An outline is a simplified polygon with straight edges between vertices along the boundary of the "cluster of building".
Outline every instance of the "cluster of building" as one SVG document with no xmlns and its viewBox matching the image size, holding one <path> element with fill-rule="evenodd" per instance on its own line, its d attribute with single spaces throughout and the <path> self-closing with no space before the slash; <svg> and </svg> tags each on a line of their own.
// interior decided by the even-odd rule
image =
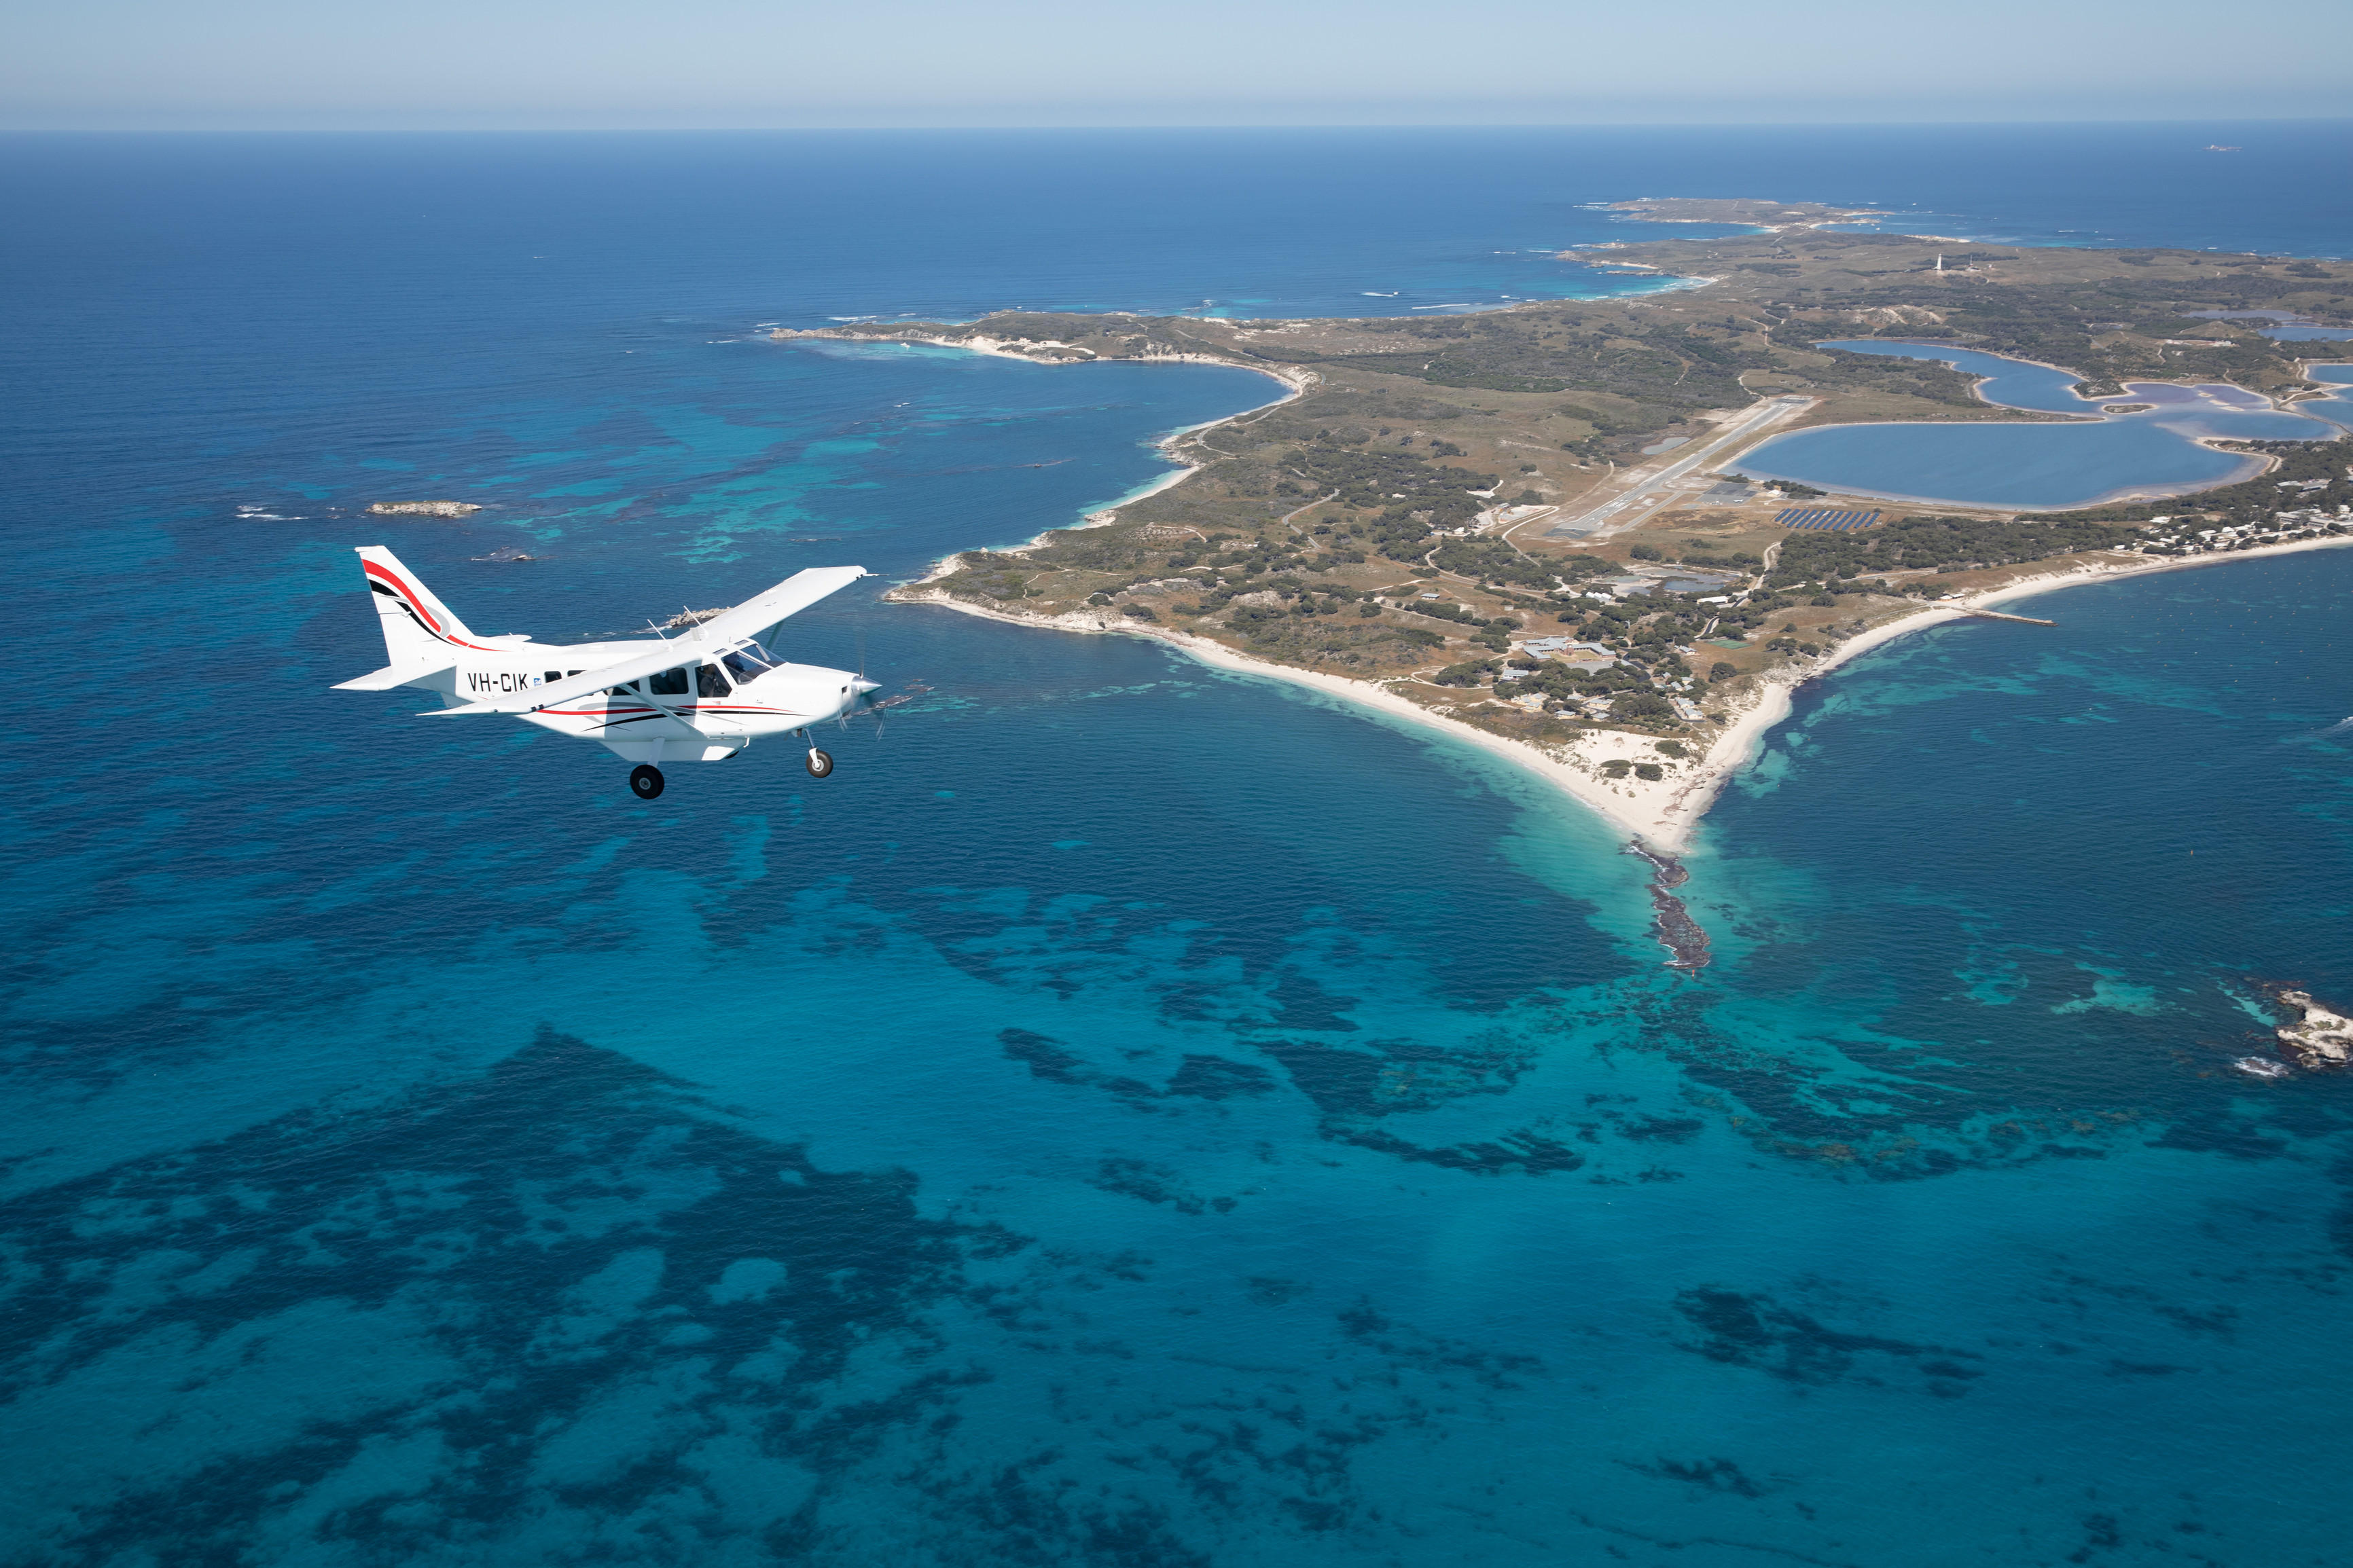
<svg viewBox="0 0 2353 1568">
<path fill-rule="evenodd" d="M 1515 645 L 1519 650 L 1534 658 L 1556 659 L 1574 668 L 1595 670 L 1609 668 L 1618 662 L 1617 656 L 1604 644 L 1578 641 L 1564 636 L 1549 636 L 1526 639 Z"/>
<path fill-rule="evenodd" d="M 1579 641 L 1565 636 L 1545 636 L 1514 643 L 1514 651 L 1535 658 L 1556 661 L 1580 673 L 1591 673 L 1615 667 L 1622 658 L 1604 644 Z M 1699 704 L 1685 694 L 1693 684 L 1687 677 L 1668 682 L 1652 674 L 1651 683 L 1684 721 L 1696 721 L 1704 716 Z M 1504 700 L 1530 711 L 1542 711 L 1550 700 L 1541 692 L 1514 697 L 1504 695 L 1507 683 L 1526 678 L 1529 670 L 1507 668 L 1496 676 L 1496 694 Z M 1607 718 L 1615 704 L 1609 697 L 1581 697 L 1564 700 L 1564 705 L 1588 718 Z M 1677 646 L 1674 651 L 1689 658 L 1696 653 L 1693 647 Z"/>
<path fill-rule="evenodd" d="M 2193 555 L 2307 538 L 2353 535 L 2353 506 L 2339 506 L 2329 511 L 2318 507 L 2276 511 L 2268 521 L 2195 530 L 2174 527 L 2174 517 L 2157 517 L 2144 526 L 2145 541 L 2125 549 L 2151 553 Z M 1587 674 L 1619 666 L 1622 657 L 1606 645 L 1554 634 L 1514 642 L 1514 650 L 1537 659 L 1553 660 Z M 1654 576 L 1630 575 L 1591 584 L 1580 595 L 1591 599 L 1613 599 L 1659 587 L 1662 580 Z M 1684 721 L 1697 721 L 1704 717 L 1700 705 L 1688 695 L 1689 679 L 1666 681 L 1654 675 L 1650 683 Z M 1549 700 L 1541 692 L 1507 697 L 1508 685 L 1531 672 L 1508 668 L 1498 674 L 1494 684 L 1498 698 L 1530 711 L 1543 711 Z M 1589 719 L 1608 718 L 1614 705 L 1609 697 L 1572 698 L 1564 704 Z M 1714 605 L 1736 603 L 1746 593 L 1737 592 L 1699 601 Z M 1675 651 L 1690 658 L 1696 650 L 1679 647 Z M 2309 489 L 2317 486 L 2305 483 L 2292 488 Z"/>
<path fill-rule="evenodd" d="M 2353 534 L 2353 507 L 2338 506 L 2332 514 L 2318 508 L 2276 511 L 2268 523 L 2252 523 L 2190 531 L 2172 529 L 2173 517 L 2156 517 L 2143 527 L 2149 537 L 2139 545 L 2125 546 L 2128 552 L 2176 554 L 2198 554 L 2305 538 Z"/>
</svg>

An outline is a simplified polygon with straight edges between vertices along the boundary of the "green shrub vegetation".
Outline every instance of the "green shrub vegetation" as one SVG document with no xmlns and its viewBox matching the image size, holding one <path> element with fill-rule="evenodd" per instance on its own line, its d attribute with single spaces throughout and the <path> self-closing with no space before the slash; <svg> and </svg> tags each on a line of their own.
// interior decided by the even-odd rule
<svg viewBox="0 0 2353 1568">
<path fill-rule="evenodd" d="M 1138 625 L 1163 616 L 1276 660 L 1388 677 L 1444 663 L 1449 685 L 1466 689 L 1490 679 L 1514 633 L 1540 617 L 1619 655 L 1619 666 L 1592 673 L 1525 659 L 1512 690 L 1542 696 L 1555 710 L 1580 697 L 1612 696 L 1615 721 L 1661 733 L 1673 721 L 1656 686 L 1697 676 L 1679 652 L 1712 623 L 1792 656 L 1820 647 L 1785 616 L 1800 604 L 1824 611 L 1894 575 L 1908 592 L 1937 592 L 1932 576 L 2137 542 L 2151 516 L 2250 521 L 2286 505 L 2353 505 L 2345 443 L 2242 444 L 2278 469 L 2191 499 L 2097 508 L 2009 522 L 1956 516 L 1901 516 L 1863 533 L 1794 532 L 1768 578 L 1744 604 L 1713 607 L 1658 592 L 1604 605 L 1567 592 L 1617 565 L 1591 550 L 1456 533 L 1495 500 L 1577 491 L 1558 451 L 1590 468 L 1630 464 L 1662 434 L 1705 435 L 1700 415 L 1788 390 L 1824 400 L 1814 418 L 2042 418 L 1985 405 L 1968 376 L 1932 360 L 1859 354 L 1821 345 L 1871 336 L 1989 349 L 2074 367 L 2096 395 L 2125 376 L 2222 378 L 2277 396 L 2298 384 L 2300 349 L 2190 311 L 2267 307 L 2343 320 L 2353 293 L 2353 264 L 2158 250 L 1957 248 L 1936 274 L 1933 247 L 1913 237 L 1787 231 L 1633 245 L 1611 257 L 1719 279 L 1706 290 L 1537 302 L 1476 316 L 1242 324 L 1181 318 L 1010 313 L 967 324 L 871 323 L 833 335 L 955 340 L 986 333 L 1050 360 L 1185 354 L 1307 375 L 1296 397 L 1171 440 L 1171 454 L 1198 468 L 1184 483 L 1123 507 L 1111 525 L 1056 531 L 1022 552 L 976 551 L 927 587 L 1014 610 L 1093 606 L 1103 618 Z M 1641 539 L 1634 559 L 1761 572 L 1758 556 L 1694 539 Z M 1489 705 L 1468 705 L 1470 721 L 1530 736 L 1563 733 L 1558 721 Z M 1420 585 L 1379 586 L 1409 574 L 1442 584 L 1446 600 L 1419 601 Z M 1150 580 L 1183 577 L 1185 598 L 1127 593 Z M 1735 665 L 1708 660 L 1710 680 L 1734 679 Z M 1781 484 L 1791 497 L 1820 497 L 1815 487 Z M 1508 492 L 1491 470 L 1518 473 Z"/>
<path fill-rule="evenodd" d="M 1956 516 L 1931 515 L 1908 517 L 1867 530 L 1836 532 L 1810 531 L 1792 533 L 1784 542 L 1775 570 L 1767 576 L 1767 586 L 1782 590 L 1817 583 L 1853 590 L 1853 578 L 1904 570 L 1947 570 L 2001 565 L 2119 544 L 2137 536 L 2134 530 L 2074 519 L 2010 522 Z"/>
</svg>

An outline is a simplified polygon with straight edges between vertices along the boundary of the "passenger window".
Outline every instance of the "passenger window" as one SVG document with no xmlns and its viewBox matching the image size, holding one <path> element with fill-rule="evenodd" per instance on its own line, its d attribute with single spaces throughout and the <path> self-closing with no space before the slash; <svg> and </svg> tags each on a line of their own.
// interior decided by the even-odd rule
<svg viewBox="0 0 2353 1568">
<path fill-rule="evenodd" d="M 706 664 L 696 668 L 696 688 L 699 696 L 706 698 L 721 698 L 730 695 L 731 689 L 724 677 L 716 666 Z"/>
<path fill-rule="evenodd" d="M 689 672 L 685 666 L 654 674 L 649 680 L 647 690 L 657 696 L 684 696 L 688 691 Z"/>
<path fill-rule="evenodd" d="M 543 683 L 548 684 L 556 684 L 562 678 L 562 671 L 549 670 L 543 673 Z"/>
</svg>

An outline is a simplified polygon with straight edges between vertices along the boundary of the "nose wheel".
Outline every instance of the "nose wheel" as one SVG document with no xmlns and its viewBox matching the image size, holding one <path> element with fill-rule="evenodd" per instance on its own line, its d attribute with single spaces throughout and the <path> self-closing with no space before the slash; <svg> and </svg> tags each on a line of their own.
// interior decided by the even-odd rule
<svg viewBox="0 0 2353 1568">
<path fill-rule="evenodd" d="M 629 776 L 629 785 L 636 797 L 644 800 L 651 800 L 659 796 L 665 789 L 665 778 L 659 769 L 649 764 L 640 764 L 633 769 Z"/>
<path fill-rule="evenodd" d="M 834 769 L 834 761 L 828 753 L 819 749 L 812 747 L 807 753 L 807 765 L 808 773 L 814 777 L 822 778 L 828 776 Z"/>
</svg>

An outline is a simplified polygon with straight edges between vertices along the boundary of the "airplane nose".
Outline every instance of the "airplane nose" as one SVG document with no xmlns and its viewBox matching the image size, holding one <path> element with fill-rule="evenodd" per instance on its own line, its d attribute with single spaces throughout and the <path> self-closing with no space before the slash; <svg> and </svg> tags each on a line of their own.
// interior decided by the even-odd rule
<svg viewBox="0 0 2353 1568">
<path fill-rule="evenodd" d="M 851 689 L 857 694 L 862 696 L 880 689 L 880 684 L 860 679 L 851 682 Z"/>
</svg>

